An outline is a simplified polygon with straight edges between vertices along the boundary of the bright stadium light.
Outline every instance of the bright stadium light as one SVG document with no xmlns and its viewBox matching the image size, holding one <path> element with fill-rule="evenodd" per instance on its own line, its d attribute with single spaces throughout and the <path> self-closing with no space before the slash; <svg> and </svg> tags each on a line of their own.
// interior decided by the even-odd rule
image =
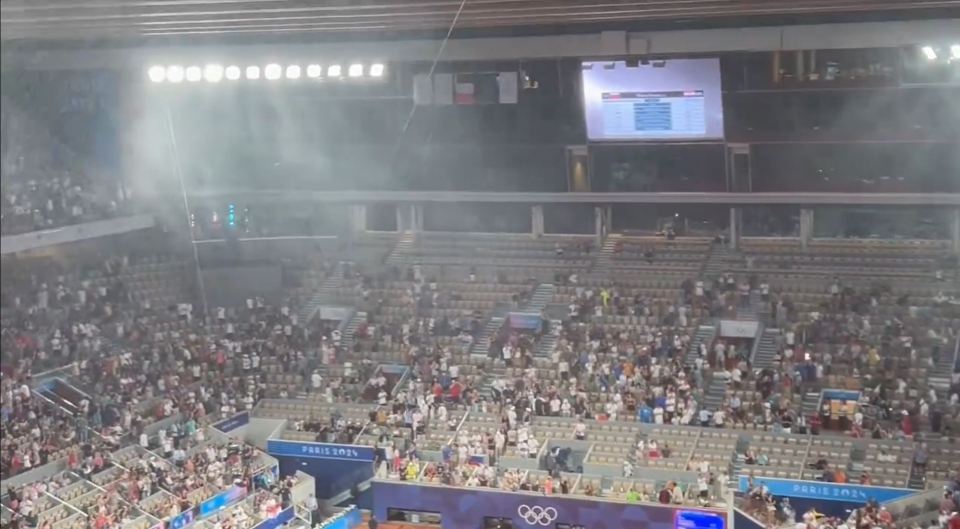
<svg viewBox="0 0 960 529">
<path fill-rule="evenodd" d="M 202 79 L 203 75 L 202 69 L 198 66 L 188 66 L 185 71 L 185 77 L 188 82 L 197 82 Z"/>
<path fill-rule="evenodd" d="M 149 68 L 147 73 L 149 80 L 155 83 L 160 83 L 165 81 L 166 77 L 166 69 L 162 66 L 157 65 Z"/>
<path fill-rule="evenodd" d="M 177 65 L 167 66 L 166 73 L 166 77 L 169 82 L 174 83 L 179 83 L 183 81 L 184 77 L 184 70 L 182 66 Z"/>
<path fill-rule="evenodd" d="M 257 66 L 248 66 L 245 71 L 246 79 L 251 80 L 256 80 L 260 78 L 260 68 Z"/>
<path fill-rule="evenodd" d="M 937 54 L 932 46 L 927 45 L 922 47 L 921 51 L 927 59 L 931 61 L 937 59 Z"/>
<path fill-rule="evenodd" d="M 264 77 L 268 80 L 276 80 L 280 78 L 282 74 L 282 67 L 278 64 L 270 64 L 265 67 L 264 72 Z"/>
<path fill-rule="evenodd" d="M 301 75 L 301 67 L 298 65 L 289 65 L 286 69 L 285 74 L 286 78 L 292 80 L 299 79 Z"/>
<path fill-rule="evenodd" d="M 349 66 L 348 73 L 348 77 L 361 77 L 363 74 L 363 65 L 358 63 L 354 63 Z"/>
<path fill-rule="evenodd" d="M 224 70 L 223 66 L 216 64 L 209 64 L 204 67 L 203 76 L 206 81 L 212 83 L 216 83 L 221 81 L 224 75 Z"/>
<path fill-rule="evenodd" d="M 336 78 L 342 76 L 342 67 L 337 64 L 328 67 L 327 72 L 328 77 Z"/>
<path fill-rule="evenodd" d="M 960 44 L 954 44 L 950 46 L 950 50 L 952 58 L 956 60 L 960 60 Z"/>
<path fill-rule="evenodd" d="M 372 77 L 382 77 L 384 73 L 384 65 L 381 63 L 375 63 L 370 66 L 369 75 Z"/>
<path fill-rule="evenodd" d="M 226 79 L 232 81 L 240 79 L 241 75 L 241 71 L 239 67 L 235 65 L 232 65 L 225 68 L 225 75 Z"/>
<path fill-rule="evenodd" d="M 319 78 L 322 76 L 323 70 L 321 66 L 317 64 L 309 64 L 306 69 L 306 76 L 309 78 Z"/>
</svg>

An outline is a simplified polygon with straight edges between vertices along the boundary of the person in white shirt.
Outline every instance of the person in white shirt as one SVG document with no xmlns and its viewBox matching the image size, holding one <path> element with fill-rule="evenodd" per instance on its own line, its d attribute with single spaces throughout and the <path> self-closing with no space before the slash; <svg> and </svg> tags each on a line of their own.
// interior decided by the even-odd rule
<svg viewBox="0 0 960 529">
<path fill-rule="evenodd" d="M 531 458 L 535 458 L 539 451 L 539 443 L 534 437 L 530 437 L 527 442 L 528 450 L 529 448 L 529 455 Z"/>
<path fill-rule="evenodd" d="M 506 437 L 503 433 L 499 428 L 494 435 L 494 441 L 495 455 L 498 457 L 502 455 L 507 441 Z"/>
<path fill-rule="evenodd" d="M 576 440 L 585 440 L 586 434 L 587 429 L 585 423 L 580 419 L 576 424 L 574 428 L 574 432 Z"/>
<path fill-rule="evenodd" d="M 714 425 L 720 428 L 724 427 L 725 417 L 725 413 L 722 409 L 716 411 L 713 416 Z"/>
<path fill-rule="evenodd" d="M 550 403 L 550 415 L 555 416 L 560 415 L 561 409 L 561 402 L 558 396 L 554 396 Z"/>
</svg>

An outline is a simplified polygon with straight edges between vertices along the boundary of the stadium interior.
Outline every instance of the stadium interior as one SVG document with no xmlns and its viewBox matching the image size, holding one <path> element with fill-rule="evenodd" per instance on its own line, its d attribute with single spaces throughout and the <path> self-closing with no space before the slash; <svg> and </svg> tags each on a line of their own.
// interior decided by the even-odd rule
<svg viewBox="0 0 960 529">
<path fill-rule="evenodd" d="M 645 1 L 473 0 L 324 2 L 319 0 L 2 0 L 2 146 L 0 529 L 960 529 L 960 0 L 724 0 Z"/>
</svg>

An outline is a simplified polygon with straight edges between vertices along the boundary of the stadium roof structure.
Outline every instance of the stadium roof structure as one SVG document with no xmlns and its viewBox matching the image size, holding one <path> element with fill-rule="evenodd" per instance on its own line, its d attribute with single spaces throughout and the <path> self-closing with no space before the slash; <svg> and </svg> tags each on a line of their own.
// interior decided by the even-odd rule
<svg viewBox="0 0 960 529">
<path fill-rule="evenodd" d="M 459 31 L 474 32 L 474 36 L 489 36 L 586 31 L 601 27 L 628 30 L 651 30 L 861 21 L 866 20 L 943 19 L 960 13 L 960 0 L 515 0 L 30 0 L 1 0 L 0 9 L 3 41 L 94 41 L 103 42 L 200 38 L 228 39 L 277 38 L 343 39 L 352 34 L 387 39 L 411 34 L 442 35 L 454 24 Z"/>
</svg>

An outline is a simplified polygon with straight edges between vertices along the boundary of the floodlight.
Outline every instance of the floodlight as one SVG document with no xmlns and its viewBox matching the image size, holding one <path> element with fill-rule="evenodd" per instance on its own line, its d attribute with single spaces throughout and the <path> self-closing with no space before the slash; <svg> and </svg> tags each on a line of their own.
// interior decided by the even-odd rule
<svg viewBox="0 0 960 529">
<path fill-rule="evenodd" d="M 239 67 L 235 65 L 232 65 L 225 68 L 225 75 L 226 79 L 231 81 L 240 79 L 241 75 L 241 71 Z"/>
<path fill-rule="evenodd" d="M 312 64 L 307 66 L 306 71 L 306 76 L 309 78 L 318 78 L 322 76 L 323 70 L 321 66 L 317 64 Z"/>
<path fill-rule="evenodd" d="M 294 80 L 300 78 L 301 74 L 301 67 L 298 65 L 288 65 L 285 74 L 287 79 Z"/>
<path fill-rule="evenodd" d="M 198 66 L 188 66 L 185 71 L 185 77 L 188 82 L 197 82 L 201 80 L 203 76 L 203 70 Z"/>
<path fill-rule="evenodd" d="M 937 59 L 937 54 L 933 47 L 928 45 L 921 48 L 921 51 L 928 60 L 933 60 Z"/>
<path fill-rule="evenodd" d="M 340 77 L 342 73 L 342 67 L 337 64 L 328 67 L 327 74 L 328 77 Z"/>
<path fill-rule="evenodd" d="M 384 65 L 381 63 L 375 63 L 370 66 L 369 75 L 372 77 L 382 77 L 384 73 Z"/>
<path fill-rule="evenodd" d="M 148 68 L 148 77 L 151 81 L 155 83 L 159 83 L 163 82 L 166 78 L 166 69 L 162 66 L 156 65 Z"/>
<path fill-rule="evenodd" d="M 216 64 L 209 64 L 204 67 L 203 74 L 204 78 L 207 82 L 216 83 L 222 80 L 224 73 L 224 69 L 222 65 Z"/>
<path fill-rule="evenodd" d="M 358 63 L 354 63 L 349 66 L 348 73 L 349 77 L 361 77 L 363 74 L 363 65 Z"/>
<path fill-rule="evenodd" d="M 245 73 L 247 80 L 255 80 L 260 78 L 260 68 L 257 66 L 247 66 Z"/>
<path fill-rule="evenodd" d="M 954 44 L 950 46 L 950 50 L 952 58 L 956 60 L 960 60 L 960 44 Z"/>
<path fill-rule="evenodd" d="M 167 66 L 166 73 L 166 77 L 169 82 L 174 83 L 179 83 L 183 81 L 184 77 L 184 70 L 182 66 L 177 65 Z"/>
<path fill-rule="evenodd" d="M 264 77 L 268 80 L 276 80 L 280 78 L 282 74 L 282 67 L 278 64 L 273 63 L 266 66 L 264 70 Z"/>
</svg>

